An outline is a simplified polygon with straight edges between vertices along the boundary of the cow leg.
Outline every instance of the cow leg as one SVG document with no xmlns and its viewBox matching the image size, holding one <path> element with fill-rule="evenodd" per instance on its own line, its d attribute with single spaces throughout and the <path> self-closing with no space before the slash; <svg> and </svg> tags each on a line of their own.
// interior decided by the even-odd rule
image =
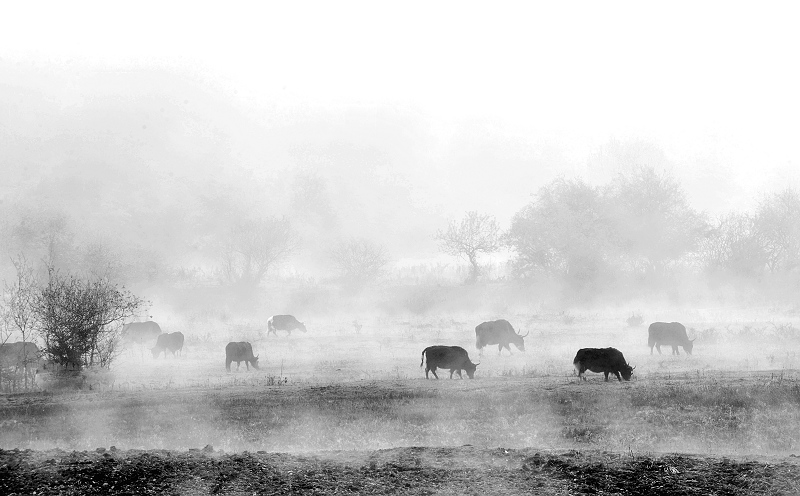
<svg viewBox="0 0 800 496">
<path fill-rule="evenodd" d="M 434 375 L 437 380 L 438 378 L 438 376 L 436 372 L 436 367 L 434 367 L 430 369 L 433 374 Z"/>
<path fill-rule="evenodd" d="M 230 372 L 230 369 L 231 361 L 227 361 L 226 359 L 226 368 L 227 372 Z"/>
<path fill-rule="evenodd" d="M 619 371 L 614 371 L 615 374 L 618 379 L 619 382 L 622 382 L 622 379 L 620 375 Z"/>
<path fill-rule="evenodd" d="M 678 346 L 673 346 L 673 354 L 678 355 L 680 355 L 679 351 Z"/>
<path fill-rule="evenodd" d="M 463 379 L 462 372 L 462 370 L 460 369 L 458 369 L 457 372 L 459 376 L 460 379 Z"/>
<path fill-rule="evenodd" d="M 662 354 L 660 348 L 660 344 L 657 344 L 655 345 L 657 350 L 660 356 Z"/>
<path fill-rule="evenodd" d="M 605 382 L 608 382 L 609 378 L 609 373 L 610 372 L 606 371 L 604 373 L 605 378 Z"/>
</svg>

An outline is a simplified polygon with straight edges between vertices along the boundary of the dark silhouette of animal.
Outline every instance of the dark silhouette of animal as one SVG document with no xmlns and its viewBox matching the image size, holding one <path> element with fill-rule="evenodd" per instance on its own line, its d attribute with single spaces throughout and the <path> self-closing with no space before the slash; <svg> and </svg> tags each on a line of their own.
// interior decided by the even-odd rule
<svg viewBox="0 0 800 496">
<path fill-rule="evenodd" d="M 259 369 L 258 364 L 258 356 L 254 356 L 251 344 L 248 342 L 229 342 L 226 346 L 226 369 L 229 373 L 231 362 L 237 362 L 237 370 L 238 370 L 243 360 L 246 364 L 248 372 L 251 364 L 255 369 Z"/>
<path fill-rule="evenodd" d="M 122 338 L 123 342 L 131 344 L 146 345 L 156 342 L 158 336 L 162 334 L 162 331 L 160 327 L 156 322 L 150 321 L 144 322 L 135 322 L 124 325 L 122 329 Z"/>
<path fill-rule="evenodd" d="M 511 353 L 509 345 L 513 344 L 521 351 L 525 351 L 523 338 L 530 334 L 521 335 L 516 332 L 507 320 L 501 319 L 500 320 L 484 322 L 479 325 L 475 328 L 476 338 L 476 346 L 481 354 L 485 345 L 492 345 L 497 344 L 499 354 L 504 347 Z"/>
<path fill-rule="evenodd" d="M 626 361 L 622 353 L 618 350 L 614 348 L 583 348 L 578 351 L 573 361 L 573 364 L 578 374 L 579 378 L 586 380 L 584 373 L 587 370 L 597 373 L 604 373 L 606 383 L 610 373 L 615 374 L 619 381 L 629 381 L 635 367 L 631 367 Z"/>
<path fill-rule="evenodd" d="M 458 372 L 459 377 L 463 379 L 461 371 L 465 370 L 470 379 L 474 379 L 474 373 L 478 364 L 471 363 L 466 350 L 457 346 L 432 346 L 425 348 L 422 352 L 422 359 L 420 367 L 426 362 L 426 379 L 429 378 L 428 372 L 431 371 L 437 380 L 436 368 L 450 369 L 450 378 L 452 379 L 454 372 Z"/>
<path fill-rule="evenodd" d="M 292 330 L 300 329 L 303 332 L 307 332 L 305 325 L 297 320 L 293 315 L 275 315 L 270 317 L 267 324 L 268 328 L 267 335 L 274 333 L 277 337 L 277 330 L 283 330 L 288 332 L 287 336 L 290 335 Z"/>
<path fill-rule="evenodd" d="M 689 340 L 685 326 L 677 322 L 666 323 L 664 322 L 654 322 L 649 326 L 648 333 L 648 346 L 650 347 L 652 356 L 654 346 L 661 355 L 660 345 L 672 346 L 672 354 L 679 355 L 678 346 L 682 346 L 687 354 L 692 355 L 693 340 Z"/>
<path fill-rule="evenodd" d="M 180 332 L 174 332 L 172 333 L 167 333 L 161 334 L 157 337 L 157 341 L 155 347 L 151 349 L 153 358 L 157 358 L 163 350 L 166 359 L 166 350 L 170 351 L 174 357 L 177 351 L 182 353 L 182 349 L 184 342 L 184 335 Z"/>
</svg>

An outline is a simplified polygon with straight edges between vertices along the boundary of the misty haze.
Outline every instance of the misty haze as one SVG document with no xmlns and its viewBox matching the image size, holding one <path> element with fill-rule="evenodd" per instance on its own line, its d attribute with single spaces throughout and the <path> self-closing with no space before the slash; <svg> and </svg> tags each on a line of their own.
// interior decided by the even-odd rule
<svg viewBox="0 0 800 496">
<path fill-rule="evenodd" d="M 634 4 L 473 8 L 456 5 L 311 4 L 251 11 L 230 7 L 218 12 L 181 4 L 124 11 L 53 6 L 47 16 L 23 5 L 9 13 L 20 22 L 0 35 L 0 494 L 800 494 L 800 192 L 797 55 L 798 35 L 787 13 L 740 10 L 722 3 L 660 11 Z"/>
</svg>

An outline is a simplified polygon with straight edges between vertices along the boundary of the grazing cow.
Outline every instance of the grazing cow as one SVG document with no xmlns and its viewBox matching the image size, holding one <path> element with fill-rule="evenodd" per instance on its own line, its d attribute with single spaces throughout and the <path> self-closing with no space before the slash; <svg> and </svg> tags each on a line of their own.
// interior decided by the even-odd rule
<svg viewBox="0 0 800 496">
<path fill-rule="evenodd" d="M 251 364 L 255 369 L 259 369 L 258 364 L 258 356 L 254 356 L 251 344 L 248 342 L 229 342 L 226 346 L 226 369 L 229 373 L 231 362 L 237 362 L 237 370 L 239 369 L 241 361 L 245 361 L 248 372 Z"/>
<path fill-rule="evenodd" d="M 155 347 L 151 349 L 153 358 L 157 358 L 163 350 L 166 359 L 166 351 L 168 350 L 175 356 L 176 352 L 182 352 L 182 348 L 184 343 L 184 335 L 180 332 L 174 332 L 172 333 L 167 333 L 161 334 L 157 337 L 157 341 Z"/>
<path fill-rule="evenodd" d="M 26 382 L 29 377 L 33 383 L 37 372 L 41 367 L 42 360 L 40 350 L 34 342 L 16 342 L 14 343 L 6 343 L 0 344 L 0 384 L 2 384 L 2 375 L 10 375 L 16 381 L 17 375 L 21 369 L 25 375 L 23 377 Z"/>
<path fill-rule="evenodd" d="M 156 322 L 150 321 L 145 322 L 135 322 L 124 325 L 122 329 L 122 339 L 124 343 L 144 345 L 148 345 L 156 341 L 156 339 L 163 333 L 160 327 Z"/>
<path fill-rule="evenodd" d="M 481 355 L 485 345 L 491 345 L 498 344 L 498 352 L 501 353 L 503 348 L 507 348 L 510 354 L 511 352 L 509 345 L 513 344 L 521 351 L 525 351 L 524 346 L 523 338 L 530 334 L 521 335 L 516 332 L 507 320 L 502 319 L 500 320 L 484 322 L 475 328 L 476 338 L 476 345 Z"/>
<path fill-rule="evenodd" d="M 604 373 L 606 383 L 610 373 L 614 373 L 620 382 L 624 379 L 625 381 L 629 381 L 635 367 L 631 367 L 626 361 L 622 353 L 618 350 L 614 348 L 585 348 L 579 350 L 574 359 L 573 364 L 580 379 L 586 380 L 584 373 L 587 370 L 597 373 Z"/>
<path fill-rule="evenodd" d="M 682 346 L 688 355 L 692 355 L 693 340 L 689 340 L 685 326 L 677 322 L 668 323 L 662 322 L 655 322 L 650 325 L 648 331 L 648 346 L 650 347 L 652 356 L 654 346 L 661 355 L 660 347 L 663 345 L 672 347 L 672 354 L 679 355 L 678 346 Z"/>
<path fill-rule="evenodd" d="M 303 323 L 298 321 L 293 315 L 275 315 L 268 319 L 268 328 L 267 335 L 274 333 L 277 337 L 277 330 L 283 330 L 288 332 L 287 336 L 290 335 L 292 330 L 298 329 L 303 332 L 307 332 L 306 328 Z"/>
<path fill-rule="evenodd" d="M 465 370 L 470 379 L 474 379 L 474 373 L 478 364 L 475 364 L 470 361 L 467 351 L 460 347 L 456 346 L 432 346 L 425 348 L 422 352 L 422 359 L 420 367 L 427 361 L 425 371 L 427 380 L 429 371 L 431 371 L 437 380 L 436 368 L 450 369 L 450 378 L 453 379 L 453 374 L 456 370 L 460 378 L 463 378 L 461 371 Z"/>
</svg>

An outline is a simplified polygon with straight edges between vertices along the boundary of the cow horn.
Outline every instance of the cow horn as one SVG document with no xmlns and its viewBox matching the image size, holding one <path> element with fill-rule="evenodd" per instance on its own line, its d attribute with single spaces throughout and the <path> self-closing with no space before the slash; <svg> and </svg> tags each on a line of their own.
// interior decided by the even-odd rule
<svg viewBox="0 0 800 496">
<path fill-rule="evenodd" d="M 528 331 L 525 335 L 522 335 L 520 334 L 519 333 L 517 334 L 521 336 L 519 337 L 527 337 L 530 331 Z"/>
<path fill-rule="evenodd" d="M 474 364 L 476 367 L 481 364 L 480 363 L 479 361 L 478 363 Z"/>
</svg>

